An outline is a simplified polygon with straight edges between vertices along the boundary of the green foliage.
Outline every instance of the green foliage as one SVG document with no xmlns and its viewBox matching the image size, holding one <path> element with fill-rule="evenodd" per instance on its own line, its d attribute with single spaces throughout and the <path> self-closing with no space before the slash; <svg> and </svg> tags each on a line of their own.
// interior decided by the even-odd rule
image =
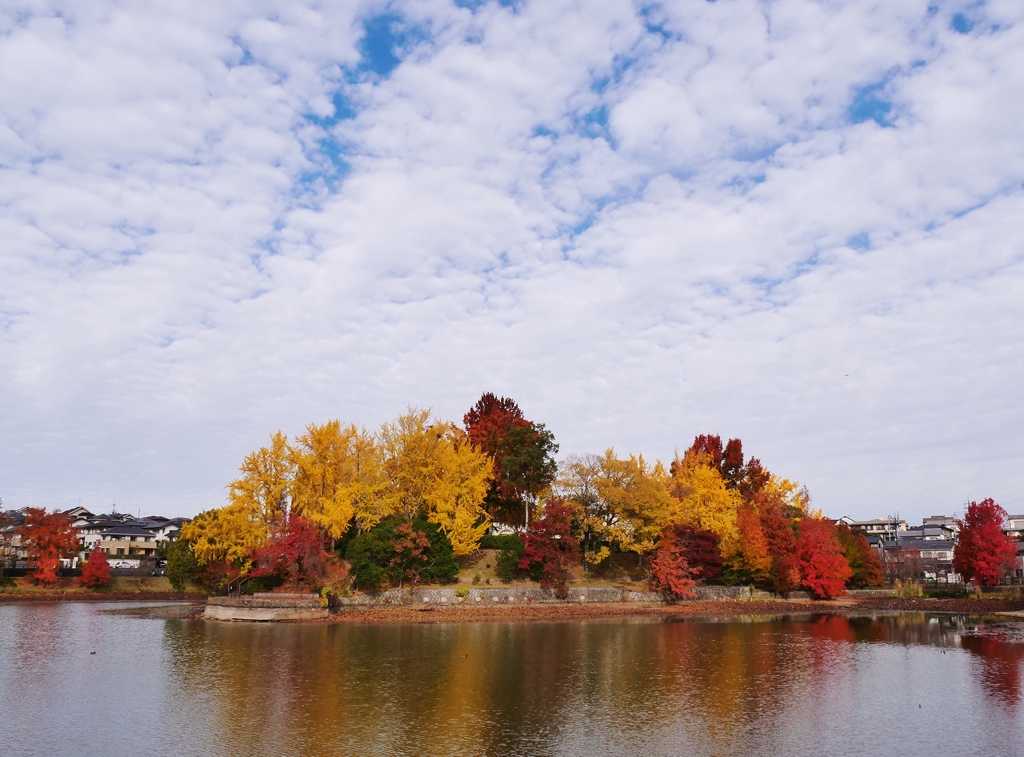
<svg viewBox="0 0 1024 757">
<path fill-rule="evenodd" d="M 495 561 L 495 574 L 503 581 L 507 583 L 515 578 L 519 564 L 523 557 L 525 549 L 525 543 L 517 536 L 502 537 L 506 540 L 505 545 L 499 553 Z"/>
<path fill-rule="evenodd" d="M 361 588 L 376 592 L 386 584 L 401 586 L 405 581 L 415 584 L 422 582 L 449 583 L 458 575 L 458 566 L 453 556 L 451 543 L 437 525 L 421 519 L 409 520 L 394 516 L 385 519 L 372 529 L 356 537 L 349 543 L 346 555 L 351 564 L 351 570 Z"/>
<path fill-rule="evenodd" d="M 500 550 L 521 548 L 523 541 L 521 537 L 516 534 L 508 534 L 502 535 L 486 534 L 480 540 L 479 549 L 493 549 Z"/>
<path fill-rule="evenodd" d="M 455 589 L 455 593 L 457 598 L 463 600 L 467 598 L 469 594 L 469 587 L 461 586 Z"/>
<path fill-rule="evenodd" d="M 168 579 L 175 591 L 185 591 L 188 584 L 198 584 L 203 569 L 196 558 L 188 541 L 183 539 L 179 539 L 169 544 L 166 550 L 167 556 L 166 570 Z"/>
<path fill-rule="evenodd" d="M 285 581 L 285 576 L 281 574 L 276 574 L 272 575 L 265 575 L 259 576 L 249 579 L 246 589 L 246 594 L 252 594 L 269 592 L 281 586 Z"/>
</svg>

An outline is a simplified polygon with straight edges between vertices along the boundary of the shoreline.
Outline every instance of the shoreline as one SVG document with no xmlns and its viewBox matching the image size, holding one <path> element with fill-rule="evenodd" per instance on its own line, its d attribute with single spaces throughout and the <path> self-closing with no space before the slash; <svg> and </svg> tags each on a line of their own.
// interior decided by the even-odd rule
<svg viewBox="0 0 1024 757">
<path fill-rule="evenodd" d="M 733 600 L 727 599 L 687 600 L 672 604 L 658 603 L 610 603 L 474 606 L 370 606 L 348 607 L 325 619 L 294 621 L 299 623 L 381 625 L 500 622 L 550 622 L 582 620 L 649 618 L 673 619 L 800 615 L 852 616 L 870 613 L 897 614 L 907 612 L 924 612 L 972 615 L 989 615 L 1024 612 L 1024 599 L 996 600 L 954 599 L 838 598 L 833 600 Z"/>
<path fill-rule="evenodd" d="M 0 592 L 0 605 L 12 603 L 37 602 L 73 602 L 78 601 L 93 602 L 116 601 L 174 601 L 205 602 L 207 597 L 201 594 L 185 592 L 161 591 L 113 591 L 106 592 Z"/>
</svg>

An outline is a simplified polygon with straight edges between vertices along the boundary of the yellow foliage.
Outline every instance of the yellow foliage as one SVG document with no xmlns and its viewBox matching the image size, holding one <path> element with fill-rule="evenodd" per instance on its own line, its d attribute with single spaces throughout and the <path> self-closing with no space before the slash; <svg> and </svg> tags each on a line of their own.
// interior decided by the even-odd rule
<svg viewBox="0 0 1024 757">
<path fill-rule="evenodd" d="M 389 501 L 393 510 L 409 518 L 424 515 L 442 529 L 452 543 L 455 556 L 465 554 L 476 548 L 480 538 L 487 530 L 490 523 L 482 506 L 493 471 L 493 463 L 489 457 L 472 445 L 465 433 L 448 423 L 431 420 L 429 410 L 410 409 L 392 423 L 384 424 L 380 434 L 384 464 L 389 484 Z"/>
<path fill-rule="evenodd" d="M 706 453 L 688 454 L 683 458 L 675 460 L 672 466 L 671 489 L 673 504 L 672 520 L 716 533 L 720 539 L 720 547 L 724 555 L 732 552 L 738 537 L 737 514 L 743 499 L 736 490 L 728 488 L 718 469 L 711 466 Z"/>
<path fill-rule="evenodd" d="M 599 564 L 611 554 L 608 544 L 621 550 L 643 554 L 654 549 L 662 531 L 669 522 L 671 514 L 671 501 L 666 486 L 667 477 L 661 463 L 649 466 L 641 455 L 619 459 L 610 448 L 601 456 L 572 457 L 563 464 L 558 483 L 559 492 L 575 510 L 582 523 L 584 557 L 590 564 Z"/>
<path fill-rule="evenodd" d="M 252 550 L 265 542 L 268 534 L 263 525 L 257 512 L 240 504 L 231 504 L 222 508 L 208 511 L 182 527 L 179 537 L 191 542 L 194 555 L 200 564 L 223 560 L 243 564 Z"/>
<path fill-rule="evenodd" d="M 305 433 L 297 438 L 291 454 L 296 470 L 292 493 L 293 511 L 317 524 L 333 539 L 344 535 L 354 518 L 364 530 L 370 528 L 390 513 L 386 497 L 386 485 L 380 447 L 372 435 L 354 425 L 342 428 L 338 420 L 331 420 L 322 425 L 308 424 Z"/>
<path fill-rule="evenodd" d="M 257 533 L 254 537 L 259 543 L 265 541 L 274 525 L 279 522 L 287 509 L 289 490 L 293 473 L 286 436 L 278 431 L 271 435 L 271 447 L 262 447 L 246 456 L 240 469 L 243 475 L 229 484 L 228 502 L 246 511 Z"/>
<path fill-rule="evenodd" d="M 434 484 L 427 491 L 425 498 L 429 520 L 437 524 L 450 540 L 455 556 L 466 554 L 476 549 L 482 536 L 486 533 L 490 523 L 482 506 L 493 474 L 493 464 L 490 458 L 473 446 L 466 433 L 451 426 L 445 438 L 446 443 L 440 450 L 434 477 Z"/>
<path fill-rule="evenodd" d="M 807 517 L 823 518 L 820 508 L 814 511 L 810 507 L 810 495 L 806 487 L 798 482 L 779 477 L 773 474 L 762 490 L 767 494 L 772 495 L 785 504 L 788 516 L 797 520 Z"/>
</svg>

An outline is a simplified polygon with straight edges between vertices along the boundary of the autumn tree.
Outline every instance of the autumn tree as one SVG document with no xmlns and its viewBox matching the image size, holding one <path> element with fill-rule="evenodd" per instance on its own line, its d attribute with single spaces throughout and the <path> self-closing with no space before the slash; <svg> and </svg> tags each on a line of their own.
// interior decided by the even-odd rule
<svg viewBox="0 0 1024 757">
<path fill-rule="evenodd" d="M 558 448 L 553 436 L 544 425 L 527 420 L 513 399 L 496 396 L 489 392 L 484 394 L 464 416 L 464 426 L 473 443 L 492 460 L 493 472 L 484 505 L 491 518 L 509 524 L 530 522 L 530 509 L 536 506 L 537 499 L 551 486 L 557 471 L 557 465 L 554 458 Z"/>
<path fill-rule="evenodd" d="M 722 575 L 724 562 L 720 548 L 718 536 L 712 532 L 698 529 L 690 525 L 684 524 L 673 524 L 670 528 L 672 532 L 672 537 L 675 543 L 685 556 L 693 579 L 698 582 L 704 582 L 716 580 Z"/>
<path fill-rule="evenodd" d="M 757 509 L 761 527 L 771 560 L 771 567 L 767 584 L 773 591 L 784 594 L 797 589 L 800 584 L 800 569 L 797 551 L 797 543 L 794 527 L 796 521 L 792 516 L 796 513 L 790 486 L 768 485 L 753 495 L 752 502 Z"/>
<path fill-rule="evenodd" d="M 539 574 L 541 588 L 553 589 L 558 597 L 565 598 L 568 594 L 566 574 L 569 566 L 576 563 L 580 556 L 578 542 L 572 534 L 572 509 L 560 498 L 552 497 L 545 502 L 543 518 L 531 522 L 526 535 L 524 553 L 519 565 L 519 569 L 528 570 L 533 575 Z"/>
<path fill-rule="evenodd" d="M 424 517 L 445 532 L 457 555 L 465 554 L 476 548 L 480 538 L 490 525 L 483 505 L 492 473 L 492 463 L 489 457 L 477 448 L 466 433 L 449 423 L 430 420 L 430 410 L 410 410 L 392 423 L 384 424 L 381 431 L 384 467 L 388 478 L 390 510 L 408 520 L 418 517 Z"/>
<path fill-rule="evenodd" d="M 966 581 L 972 581 L 981 586 L 995 586 L 1012 567 L 1017 551 L 1016 542 L 1001 530 L 1007 518 L 1006 511 L 990 497 L 982 501 L 970 503 L 963 519 L 958 521 L 960 528 L 957 544 L 954 548 L 953 567 Z"/>
<path fill-rule="evenodd" d="M 649 465 L 642 456 L 631 455 L 627 458 L 620 458 L 610 449 L 601 456 L 574 457 L 566 461 L 559 479 L 559 493 L 574 508 L 586 563 L 594 565 L 602 563 L 614 551 L 635 553 L 640 557 L 654 549 L 671 518 L 672 504 L 666 485 L 667 476 L 661 464 Z"/>
<path fill-rule="evenodd" d="M 691 528 L 684 526 L 673 526 L 666 529 L 656 551 L 650 561 L 651 575 L 651 588 L 673 599 L 681 599 L 695 596 L 693 588 L 696 583 L 696 570 L 691 566 L 687 553 L 688 541 L 682 529 Z"/>
<path fill-rule="evenodd" d="M 732 552 L 726 557 L 724 575 L 727 583 L 750 583 L 762 585 L 768 584 L 771 575 L 772 559 L 757 511 L 751 505 L 744 505 L 739 510 L 737 516 L 738 539 Z"/>
<path fill-rule="evenodd" d="M 364 429 L 351 425 L 343 428 L 338 420 L 331 420 L 322 425 L 308 424 L 304 435 L 297 437 L 291 451 L 290 458 L 295 470 L 292 492 L 292 507 L 294 512 L 319 526 L 332 541 L 341 537 L 354 521 L 361 530 L 370 528 L 392 512 L 393 505 L 388 501 L 382 450 L 376 438 Z"/>
<path fill-rule="evenodd" d="M 261 447 L 245 457 L 239 469 L 242 475 L 228 484 L 228 501 L 234 512 L 240 514 L 239 520 L 245 522 L 252 533 L 248 534 L 243 541 L 253 544 L 262 543 L 287 513 L 288 499 L 294 471 L 286 436 L 279 431 L 271 435 L 270 447 Z"/>
<path fill-rule="evenodd" d="M 881 585 L 884 579 L 882 566 L 876 550 L 871 547 L 863 533 L 854 533 L 845 522 L 837 525 L 836 534 L 848 564 L 851 570 L 851 575 L 847 582 L 848 588 L 861 589 L 871 586 Z"/>
<path fill-rule="evenodd" d="M 21 546 L 27 551 L 29 561 L 34 561 L 36 565 L 34 576 L 37 582 L 47 585 L 55 584 L 58 578 L 57 572 L 60 567 L 60 559 L 73 556 L 79 545 L 77 534 L 70 519 L 61 512 L 47 513 L 43 508 L 28 508 L 23 523 L 18 529 Z"/>
<path fill-rule="evenodd" d="M 727 484 L 712 456 L 702 450 L 690 450 L 681 458 L 676 458 L 670 467 L 669 491 L 673 501 L 671 518 L 672 522 L 685 523 L 701 530 L 710 531 L 718 536 L 723 553 L 730 554 L 735 550 L 738 537 L 737 516 L 743 500 L 738 491 Z"/>
<path fill-rule="evenodd" d="M 253 550 L 265 543 L 270 533 L 260 513 L 241 503 L 233 503 L 224 507 L 203 512 L 180 529 L 179 538 L 191 544 L 191 550 L 200 565 L 205 566 L 218 562 L 240 566 L 244 566 Z"/>
<path fill-rule="evenodd" d="M 761 489 L 769 481 L 770 473 L 764 469 L 758 459 L 754 458 L 744 461 L 742 442 L 739 438 L 729 440 L 723 448 L 721 437 L 717 435 L 698 435 L 686 454 L 704 455 L 708 465 L 718 470 L 728 487 L 737 490 L 743 497 L 748 497 Z"/>
<path fill-rule="evenodd" d="M 324 548 L 324 534 L 316 524 L 295 514 L 275 530 L 268 541 L 254 550 L 251 559 L 252 567 L 248 574 L 252 578 L 271 578 L 293 585 L 300 585 L 314 590 L 324 585 L 333 555 L 328 555 Z"/>
<path fill-rule="evenodd" d="M 80 586 L 93 589 L 105 587 L 110 582 L 110 572 L 107 557 L 97 545 L 90 553 L 84 565 L 78 582 Z"/>
<path fill-rule="evenodd" d="M 800 522 L 797 546 L 802 583 L 817 599 L 830 599 L 844 594 L 846 582 L 852 574 L 837 537 L 834 523 L 826 518 L 807 517 Z"/>
</svg>

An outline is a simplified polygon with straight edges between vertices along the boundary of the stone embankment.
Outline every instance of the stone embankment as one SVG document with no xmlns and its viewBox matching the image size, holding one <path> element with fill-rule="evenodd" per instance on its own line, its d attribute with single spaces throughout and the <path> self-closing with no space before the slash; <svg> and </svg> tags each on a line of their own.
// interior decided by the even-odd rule
<svg viewBox="0 0 1024 757">
<path fill-rule="evenodd" d="M 658 592 L 642 591 L 609 586 L 593 587 L 569 587 L 567 597 L 559 598 L 554 591 L 533 587 L 511 586 L 507 587 L 455 587 L 396 589 L 373 594 L 361 595 L 339 598 L 338 603 L 343 607 L 366 606 L 465 605 L 593 603 L 602 604 L 628 602 L 653 603 L 664 603 L 664 596 Z M 750 587 L 696 587 L 697 599 L 751 599 Z"/>
<path fill-rule="evenodd" d="M 203 617 L 209 619 L 235 621 L 292 621 L 324 619 L 328 617 L 329 611 L 317 594 L 258 594 L 249 596 L 235 597 L 212 597 L 208 599 Z"/>
</svg>

